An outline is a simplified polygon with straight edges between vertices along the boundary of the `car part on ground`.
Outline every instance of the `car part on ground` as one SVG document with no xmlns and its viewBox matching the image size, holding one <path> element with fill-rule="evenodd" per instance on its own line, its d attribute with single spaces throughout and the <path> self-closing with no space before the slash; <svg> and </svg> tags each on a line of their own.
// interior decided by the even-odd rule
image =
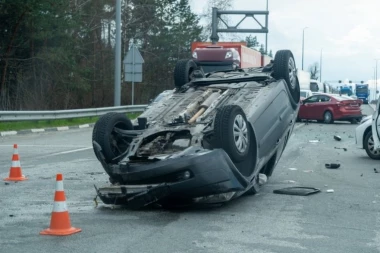
<svg viewBox="0 0 380 253">
<path fill-rule="evenodd" d="M 340 164 L 332 163 L 328 164 L 325 164 L 325 167 L 329 169 L 338 169 L 340 166 Z"/>
<path fill-rule="evenodd" d="M 337 135 L 334 135 L 334 139 L 338 141 L 341 141 L 341 137 Z"/>
<path fill-rule="evenodd" d="M 319 191 L 321 190 L 313 187 L 286 187 L 288 188 L 278 189 L 273 191 L 273 193 L 278 194 L 291 195 L 302 196 L 306 196 L 321 192 Z"/>
<path fill-rule="evenodd" d="M 190 73 L 190 69 L 197 71 L 193 64 L 182 60 L 178 62 L 175 74 L 178 80 L 175 91 L 153 107 L 149 108 L 137 119 L 131 122 L 123 116 L 113 114 L 104 116 L 95 124 L 93 136 L 93 145 L 96 156 L 109 176 L 112 185 L 95 190 L 105 204 L 126 204 L 131 207 L 138 208 L 155 203 L 166 205 L 171 202 L 180 203 L 218 203 L 228 201 L 244 194 L 254 194 L 259 191 L 260 179 L 259 174 L 270 177 L 284 150 L 293 130 L 299 108 L 300 91 L 294 58 L 289 50 L 281 50 L 276 53 L 274 62 L 265 68 L 243 69 L 223 71 L 201 75 Z"/>
</svg>

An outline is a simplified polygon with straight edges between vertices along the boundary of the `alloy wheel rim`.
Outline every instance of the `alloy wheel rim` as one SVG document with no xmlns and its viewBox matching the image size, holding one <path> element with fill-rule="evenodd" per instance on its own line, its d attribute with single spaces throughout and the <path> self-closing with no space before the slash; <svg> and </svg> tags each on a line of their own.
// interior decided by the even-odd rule
<svg viewBox="0 0 380 253">
<path fill-rule="evenodd" d="M 239 114 L 235 117 L 233 125 L 233 130 L 234 142 L 237 149 L 240 153 L 245 153 L 248 147 L 248 130 L 247 125 L 242 115 Z"/>
</svg>

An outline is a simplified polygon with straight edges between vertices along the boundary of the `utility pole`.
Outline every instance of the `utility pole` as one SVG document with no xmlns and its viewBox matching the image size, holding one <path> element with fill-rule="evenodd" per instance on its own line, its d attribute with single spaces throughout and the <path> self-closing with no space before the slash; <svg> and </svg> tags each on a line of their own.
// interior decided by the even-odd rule
<svg viewBox="0 0 380 253">
<path fill-rule="evenodd" d="M 309 28 L 308 27 L 304 27 L 303 29 L 302 44 L 302 71 L 304 68 L 303 69 L 304 64 L 304 39 L 305 29 Z"/>
<path fill-rule="evenodd" d="M 120 106 L 121 94 L 121 0 L 116 0 L 116 30 L 115 51 L 115 61 L 114 92 L 114 106 Z"/>
</svg>

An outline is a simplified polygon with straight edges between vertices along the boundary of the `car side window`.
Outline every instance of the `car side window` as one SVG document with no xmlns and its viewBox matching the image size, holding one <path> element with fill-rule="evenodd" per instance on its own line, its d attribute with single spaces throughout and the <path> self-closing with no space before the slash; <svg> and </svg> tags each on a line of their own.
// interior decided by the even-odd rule
<svg viewBox="0 0 380 253">
<path fill-rule="evenodd" d="M 320 96 L 314 96 L 310 97 L 304 100 L 304 103 L 313 103 L 318 102 L 318 97 Z"/>
<path fill-rule="evenodd" d="M 329 102 L 330 101 L 330 97 L 326 96 L 320 96 L 320 98 L 319 102 Z"/>
</svg>

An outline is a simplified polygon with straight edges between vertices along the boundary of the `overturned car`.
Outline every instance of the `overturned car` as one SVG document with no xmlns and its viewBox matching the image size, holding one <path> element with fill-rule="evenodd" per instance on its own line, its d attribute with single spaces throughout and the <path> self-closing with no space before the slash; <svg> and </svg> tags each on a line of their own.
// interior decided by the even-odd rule
<svg viewBox="0 0 380 253">
<path fill-rule="evenodd" d="M 294 58 L 290 50 L 282 50 L 277 52 L 273 61 L 263 68 L 239 69 L 205 73 L 190 60 L 179 60 L 174 71 L 175 87 L 173 92 L 145 111 L 135 120 L 131 121 L 124 114 L 110 113 L 103 115 L 95 124 L 92 137 L 95 154 L 109 176 L 111 185 L 106 187 L 96 188 L 97 194 L 105 204 L 127 205 L 138 208 L 155 203 L 163 205 L 170 203 L 218 203 L 227 201 L 246 193 L 253 194 L 259 190 L 259 173 L 270 177 L 286 146 L 293 129 L 299 109 L 300 90 Z"/>
</svg>

